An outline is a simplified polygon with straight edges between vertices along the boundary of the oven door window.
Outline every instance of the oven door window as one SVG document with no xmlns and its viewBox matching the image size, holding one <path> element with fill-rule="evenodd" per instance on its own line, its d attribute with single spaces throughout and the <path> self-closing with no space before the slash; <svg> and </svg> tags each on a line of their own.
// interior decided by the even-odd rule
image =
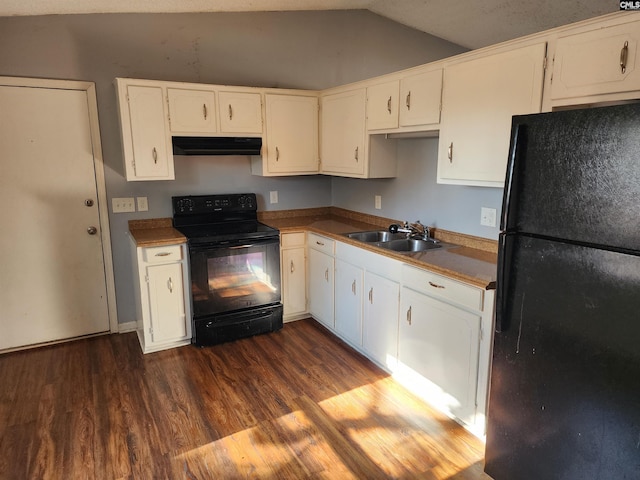
<svg viewBox="0 0 640 480">
<path fill-rule="evenodd" d="M 279 242 L 276 240 L 268 242 L 258 242 L 245 245 L 192 248 L 191 255 L 192 297 L 195 317 L 277 303 L 281 301 Z"/>
</svg>

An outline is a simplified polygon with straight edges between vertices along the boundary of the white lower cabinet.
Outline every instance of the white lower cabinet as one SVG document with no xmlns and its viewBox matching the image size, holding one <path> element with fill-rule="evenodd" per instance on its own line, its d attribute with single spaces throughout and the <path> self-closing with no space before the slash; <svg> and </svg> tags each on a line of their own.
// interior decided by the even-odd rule
<svg viewBox="0 0 640 480">
<path fill-rule="evenodd" d="M 398 375 L 414 386 L 420 385 L 425 396 L 467 423 L 473 423 L 476 405 L 475 401 L 478 372 L 479 337 L 481 317 L 477 314 L 466 311 L 424 294 L 415 291 L 405 286 L 402 290 L 401 317 L 399 328 Z"/>
<path fill-rule="evenodd" d="M 334 321 L 334 241 L 325 237 L 310 233 L 309 232 L 307 241 L 308 251 L 308 285 L 309 313 L 317 320 L 329 329 L 334 330 L 335 326 Z"/>
<path fill-rule="evenodd" d="M 285 322 L 304 318 L 307 312 L 306 289 L 306 277 L 305 232 L 296 232 L 294 233 L 285 233 L 281 234 L 281 251 L 282 263 L 281 267 L 282 277 L 282 290 L 283 312 Z"/>
<path fill-rule="evenodd" d="M 186 244 L 155 247 L 137 247 L 133 244 L 133 255 L 135 259 L 134 272 L 138 280 L 135 284 L 135 288 L 138 336 L 143 352 L 148 353 L 188 344 L 191 340 L 191 321 L 189 293 L 187 288 L 188 282 Z"/>
<path fill-rule="evenodd" d="M 363 281 L 364 273 L 363 268 L 352 264 L 338 258 L 335 264 L 336 268 L 335 273 L 335 327 L 337 334 L 354 346 L 362 346 L 363 290 Z"/>
<path fill-rule="evenodd" d="M 365 275 L 364 308 L 363 339 L 363 347 L 366 354 L 373 360 L 390 371 L 395 371 L 397 364 L 399 295 L 400 287 L 398 282 L 371 272 L 367 271 Z"/>
<path fill-rule="evenodd" d="M 310 265 L 316 265 L 316 274 L 310 274 L 309 292 L 313 317 L 327 326 L 329 315 L 321 309 L 329 307 L 335 309 L 335 334 L 393 375 L 398 381 L 431 404 L 461 421 L 471 430 L 479 435 L 484 435 L 492 334 L 482 334 L 493 330 L 494 293 L 343 242 L 335 242 L 335 307 L 325 278 L 333 263 L 324 263 L 329 255 L 312 248 L 309 249 Z M 311 248 L 316 241 L 327 242 L 311 238 L 308 244 Z"/>
</svg>

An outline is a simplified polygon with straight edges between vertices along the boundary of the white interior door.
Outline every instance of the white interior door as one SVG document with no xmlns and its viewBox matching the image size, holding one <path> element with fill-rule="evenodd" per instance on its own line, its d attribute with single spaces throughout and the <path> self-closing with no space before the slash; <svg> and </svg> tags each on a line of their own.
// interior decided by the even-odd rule
<svg viewBox="0 0 640 480">
<path fill-rule="evenodd" d="M 94 158 L 94 145 L 87 92 L 79 90 L 14 86 L 0 86 L 0 223 L 2 227 L 0 237 L 0 350 L 108 331 L 110 326 Z"/>
</svg>

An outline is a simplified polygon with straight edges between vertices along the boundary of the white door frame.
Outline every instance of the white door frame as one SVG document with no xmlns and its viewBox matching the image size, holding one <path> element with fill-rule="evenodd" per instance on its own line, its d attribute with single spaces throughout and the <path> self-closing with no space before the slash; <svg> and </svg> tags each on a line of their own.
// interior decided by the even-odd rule
<svg viewBox="0 0 640 480">
<path fill-rule="evenodd" d="M 20 77 L 6 77 L 0 76 L 0 86 L 9 86 L 86 91 L 91 140 L 93 148 L 94 165 L 97 193 L 101 241 L 104 263 L 110 333 L 118 333 L 118 324 L 112 251 L 111 246 L 106 189 L 99 124 L 95 83 L 84 81 L 43 79 Z"/>
</svg>

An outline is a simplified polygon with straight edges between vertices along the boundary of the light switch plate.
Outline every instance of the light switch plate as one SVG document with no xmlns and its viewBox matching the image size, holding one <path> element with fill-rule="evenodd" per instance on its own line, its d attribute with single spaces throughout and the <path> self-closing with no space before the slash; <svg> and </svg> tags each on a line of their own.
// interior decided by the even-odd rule
<svg viewBox="0 0 640 480">
<path fill-rule="evenodd" d="M 374 200 L 375 198 L 375 209 L 379 209 L 378 210 L 382 208 L 381 203 L 381 195 L 375 195 Z"/>
<path fill-rule="evenodd" d="M 123 213 L 134 212 L 136 211 L 135 204 L 135 199 L 132 197 L 127 197 L 123 198 L 112 198 L 112 209 L 113 213 Z"/>
<path fill-rule="evenodd" d="M 277 204 L 278 202 L 278 191 L 270 191 L 270 203 L 273 204 Z"/>
</svg>

